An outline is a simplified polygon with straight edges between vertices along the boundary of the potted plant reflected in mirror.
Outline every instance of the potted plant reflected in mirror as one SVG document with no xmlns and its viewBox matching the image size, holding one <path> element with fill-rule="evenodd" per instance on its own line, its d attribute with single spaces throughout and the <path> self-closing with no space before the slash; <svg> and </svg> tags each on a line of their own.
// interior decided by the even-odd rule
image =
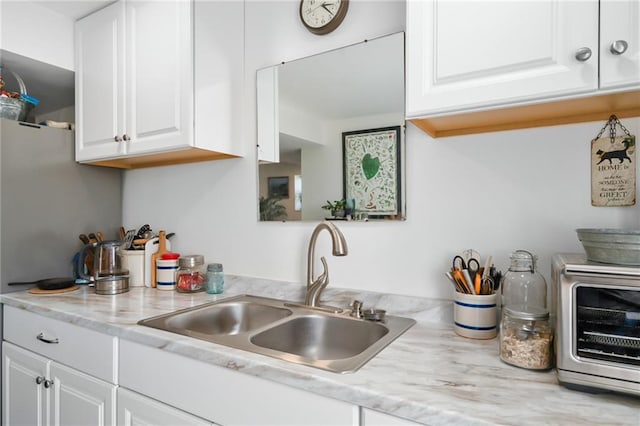
<svg viewBox="0 0 640 426">
<path fill-rule="evenodd" d="M 333 202 L 327 200 L 327 203 L 320 208 L 328 210 L 333 218 L 345 218 L 346 214 L 347 206 L 345 198 L 340 200 L 337 200 Z"/>
<path fill-rule="evenodd" d="M 263 221 L 285 221 L 288 215 L 285 206 L 279 203 L 282 198 L 278 196 L 270 196 L 266 197 L 262 196 L 259 198 L 260 220 Z"/>
</svg>

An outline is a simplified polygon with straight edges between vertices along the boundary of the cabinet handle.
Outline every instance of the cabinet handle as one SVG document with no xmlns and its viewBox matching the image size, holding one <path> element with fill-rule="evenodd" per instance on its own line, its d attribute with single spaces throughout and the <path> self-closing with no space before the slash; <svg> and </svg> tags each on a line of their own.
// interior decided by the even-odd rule
<svg viewBox="0 0 640 426">
<path fill-rule="evenodd" d="M 628 43 L 624 40 L 615 40 L 610 46 L 610 52 L 615 55 L 621 55 L 626 52 L 626 51 L 628 47 Z"/>
<path fill-rule="evenodd" d="M 36 338 L 41 341 L 45 343 L 52 344 L 57 344 L 59 343 L 59 339 L 57 338 L 51 339 L 45 338 L 43 333 L 39 333 Z"/>
<path fill-rule="evenodd" d="M 43 376 L 37 376 L 35 381 L 37 385 L 39 385 L 43 383 L 45 379 Z"/>
<path fill-rule="evenodd" d="M 120 136 L 116 135 L 114 138 L 114 141 L 117 142 L 122 142 L 122 138 Z"/>
<path fill-rule="evenodd" d="M 125 141 L 129 141 L 130 139 L 130 137 L 128 135 L 124 134 L 123 136 L 123 140 Z"/>
<path fill-rule="evenodd" d="M 49 388 L 55 383 L 53 382 L 55 381 L 51 380 L 48 379 L 44 381 L 44 387 L 48 389 Z"/>
<path fill-rule="evenodd" d="M 592 52 L 590 48 L 586 47 L 581 47 L 583 48 L 578 49 L 575 55 L 576 60 L 583 62 L 587 61 L 592 56 Z"/>
</svg>

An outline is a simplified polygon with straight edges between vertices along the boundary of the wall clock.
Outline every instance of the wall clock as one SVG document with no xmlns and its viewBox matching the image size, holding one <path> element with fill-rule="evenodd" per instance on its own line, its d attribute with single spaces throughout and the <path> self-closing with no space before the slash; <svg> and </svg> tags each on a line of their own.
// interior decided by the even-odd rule
<svg viewBox="0 0 640 426">
<path fill-rule="evenodd" d="M 335 30 L 342 22 L 348 10 L 348 0 L 301 0 L 300 5 L 300 19 L 308 30 L 313 33 L 319 35 L 327 34 Z"/>
</svg>

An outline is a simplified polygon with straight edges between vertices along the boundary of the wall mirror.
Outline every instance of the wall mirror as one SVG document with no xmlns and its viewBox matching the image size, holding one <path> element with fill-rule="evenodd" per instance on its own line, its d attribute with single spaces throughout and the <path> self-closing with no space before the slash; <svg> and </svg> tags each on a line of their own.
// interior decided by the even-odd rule
<svg viewBox="0 0 640 426">
<path fill-rule="evenodd" d="M 404 220 L 406 210 L 405 190 L 404 109 L 404 33 L 397 33 L 257 71 L 257 87 L 259 209 L 261 221 L 376 220 Z"/>
</svg>

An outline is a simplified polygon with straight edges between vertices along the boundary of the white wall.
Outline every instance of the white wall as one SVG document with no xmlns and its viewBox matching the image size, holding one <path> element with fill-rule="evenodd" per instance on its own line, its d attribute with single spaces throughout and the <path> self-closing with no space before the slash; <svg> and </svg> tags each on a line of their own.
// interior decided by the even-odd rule
<svg viewBox="0 0 640 426">
<path fill-rule="evenodd" d="M 639 227 L 638 207 L 616 208 L 590 207 L 589 142 L 603 126 L 602 122 L 522 130 L 433 140 L 411 124 L 407 124 L 407 221 L 390 223 L 345 223 L 339 225 L 348 241 L 350 255 L 342 258 L 330 257 L 327 236 L 320 237 L 317 253 L 328 257 L 332 286 L 420 296 L 453 298 L 453 287 L 442 277 L 454 253 L 470 247 L 494 256 L 498 267 L 506 269 L 510 252 L 516 249 L 529 249 L 539 253 L 541 271 L 549 278 L 549 259 L 554 252 L 582 250 L 573 230 L 579 227 Z M 130 171 L 125 173 L 124 192 L 124 224 L 131 228 L 150 223 L 153 228 L 176 232 L 172 247 L 181 253 L 203 253 L 208 261 L 222 261 L 228 273 L 304 282 L 307 242 L 315 223 L 257 223 L 257 182 L 255 146 L 255 71 L 263 67 L 404 29 L 404 2 L 351 0 L 348 15 L 340 28 L 330 35 L 319 37 L 308 33 L 298 21 L 298 1 L 259 1 L 246 3 L 246 48 L 245 126 L 242 141 L 252 154 L 240 159 Z M 623 119 L 623 123 L 636 135 L 640 130 L 640 119 Z"/>
<path fill-rule="evenodd" d="M 34 3 L 24 0 L 1 0 L 0 5 L 0 48 L 9 51 L 46 63 L 70 70 L 74 70 L 74 24 L 72 19 L 61 15 Z M 45 32 L 44 29 L 52 29 Z"/>
</svg>

